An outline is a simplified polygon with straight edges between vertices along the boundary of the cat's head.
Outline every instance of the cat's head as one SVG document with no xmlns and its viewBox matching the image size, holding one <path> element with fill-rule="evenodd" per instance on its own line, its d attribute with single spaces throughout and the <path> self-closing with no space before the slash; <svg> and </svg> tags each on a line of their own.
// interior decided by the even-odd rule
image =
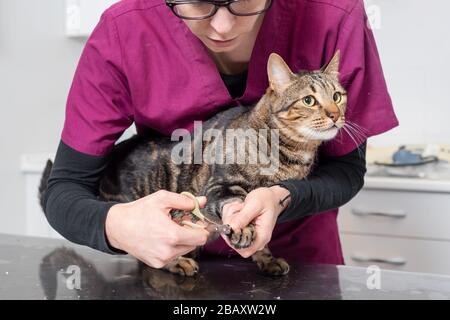
<svg viewBox="0 0 450 320">
<path fill-rule="evenodd" d="M 272 121 L 280 131 L 292 137 L 299 135 L 308 140 L 331 140 L 345 124 L 345 114 L 347 103 L 347 93 L 339 82 L 339 73 L 340 55 L 339 50 L 332 59 L 330 63 L 319 70 L 307 72 L 293 73 L 281 57 L 275 53 L 271 54 L 268 64 L 268 74 L 270 86 L 269 91 L 271 99 L 271 117 Z"/>
</svg>

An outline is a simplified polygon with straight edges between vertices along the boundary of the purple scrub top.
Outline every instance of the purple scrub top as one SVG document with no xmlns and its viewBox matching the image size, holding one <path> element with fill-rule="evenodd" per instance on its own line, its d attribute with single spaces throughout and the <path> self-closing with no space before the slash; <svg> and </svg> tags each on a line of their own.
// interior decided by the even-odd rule
<svg viewBox="0 0 450 320">
<path fill-rule="evenodd" d="M 123 0 L 106 11 L 87 42 L 79 62 L 68 98 L 62 140 L 77 151 L 93 155 L 106 155 L 122 133 L 134 123 L 139 134 L 150 129 L 169 136 L 177 128 L 192 129 L 194 120 L 206 120 L 218 112 L 237 105 L 251 105 L 263 95 L 268 85 L 266 66 L 270 53 L 275 52 L 282 56 L 293 71 L 318 69 L 329 61 L 337 49 L 341 49 L 341 81 L 348 92 L 348 106 L 346 118 L 364 128 L 365 137 L 377 135 L 396 127 L 398 123 L 387 88 L 373 34 L 369 27 L 362 0 L 276 0 L 264 19 L 250 60 L 246 91 L 242 97 L 234 99 L 230 96 L 213 61 L 201 41 L 192 34 L 183 21 L 174 16 L 163 0 Z M 339 210 L 335 209 L 313 216 L 277 225 L 269 246 L 275 255 L 306 263 L 344 264 L 336 219 Z M 343 155 L 356 149 L 355 141 L 343 131 L 333 140 L 325 143 L 321 147 L 326 154 L 333 156 Z M 236 253 L 220 238 L 205 247 L 205 253 L 230 255 Z"/>
</svg>

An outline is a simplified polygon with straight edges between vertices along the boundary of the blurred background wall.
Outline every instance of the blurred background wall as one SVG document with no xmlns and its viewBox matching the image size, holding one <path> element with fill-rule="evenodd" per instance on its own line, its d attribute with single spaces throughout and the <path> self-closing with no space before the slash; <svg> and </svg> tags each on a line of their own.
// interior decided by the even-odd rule
<svg viewBox="0 0 450 320">
<path fill-rule="evenodd" d="M 23 233 L 25 226 L 25 183 L 20 168 L 21 154 L 30 153 L 55 152 L 64 120 L 64 107 L 73 74 L 84 44 L 84 40 L 70 39 L 65 36 L 65 2 L 61 0 L 0 0 L 0 108 L 1 112 L 0 139 L 0 151 L 1 155 L 0 166 L 0 232 Z"/>
</svg>

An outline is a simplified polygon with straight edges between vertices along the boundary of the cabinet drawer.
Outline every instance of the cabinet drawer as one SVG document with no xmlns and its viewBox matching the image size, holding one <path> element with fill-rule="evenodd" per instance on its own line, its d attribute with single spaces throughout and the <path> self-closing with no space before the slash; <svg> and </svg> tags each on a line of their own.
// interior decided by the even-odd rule
<svg viewBox="0 0 450 320">
<path fill-rule="evenodd" d="M 367 236 L 342 233 L 341 238 L 344 254 L 345 263 L 348 265 L 366 267 L 370 265 L 377 265 L 382 269 L 387 269 L 414 272 L 418 272 L 444 274 L 450 274 L 450 242 L 444 241 L 438 241 L 396 238 L 390 237 Z"/>
<path fill-rule="evenodd" d="M 443 240 L 450 240 L 450 194 L 444 193 L 407 192 L 397 191 L 366 190 L 362 190 L 354 199 L 340 209 L 338 220 L 340 230 L 346 232 L 366 234 L 408 237 Z"/>
</svg>

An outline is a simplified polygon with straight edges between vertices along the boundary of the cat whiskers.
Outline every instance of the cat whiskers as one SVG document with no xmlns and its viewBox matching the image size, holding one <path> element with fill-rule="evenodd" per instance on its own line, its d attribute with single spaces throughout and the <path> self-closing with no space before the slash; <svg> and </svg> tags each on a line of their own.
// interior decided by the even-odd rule
<svg viewBox="0 0 450 320">
<path fill-rule="evenodd" d="M 368 133 L 367 135 L 368 131 L 366 129 L 353 122 L 349 121 L 347 121 L 344 126 L 347 125 L 348 129 L 352 131 L 361 141 L 362 142 L 367 139 Z"/>
<path fill-rule="evenodd" d="M 364 157 L 363 156 L 359 147 L 361 143 L 362 143 L 367 139 L 367 135 L 363 132 L 361 131 L 366 130 L 355 123 L 348 121 L 346 121 L 346 122 L 342 128 L 349 136 L 353 141 L 358 149 L 358 153 L 360 157 Z"/>
<path fill-rule="evenodd" d="M 360 133 L 363 133 L 366 137 L 368 133 L 368 130 L 365 128 L 361 126 L 356 123 L 349 120 L 348 120 L 345 122 L 351 125 L 357 129 L 358 129 L 362 132 Z"/>
</svg>

